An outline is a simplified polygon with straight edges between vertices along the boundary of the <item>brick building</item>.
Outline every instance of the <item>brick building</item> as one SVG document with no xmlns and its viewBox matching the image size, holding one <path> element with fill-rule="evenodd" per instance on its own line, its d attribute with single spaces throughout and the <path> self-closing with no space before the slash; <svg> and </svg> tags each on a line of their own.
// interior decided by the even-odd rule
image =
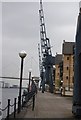
<svg viewBox="0 0 81 120">
<path fill-rule="evenodd" d="M 63 60 L 63 86 L 65 89 L 66 90 L 71 90 L 71 88 L 73 88 L 74 74 L 74 52 L 75 42 L 65 42 L 65 41 L 64 39 L 62 48 Z"/>
<path fill-rule="evenodd" d="M 55 90 L 59 89 L 60 85 L 60 80 L 61 82 L 60 77 L 60 69 L 59 65 L 62 61 L 62 54 L 56 54 L 55 59 Z"/>
</svg>

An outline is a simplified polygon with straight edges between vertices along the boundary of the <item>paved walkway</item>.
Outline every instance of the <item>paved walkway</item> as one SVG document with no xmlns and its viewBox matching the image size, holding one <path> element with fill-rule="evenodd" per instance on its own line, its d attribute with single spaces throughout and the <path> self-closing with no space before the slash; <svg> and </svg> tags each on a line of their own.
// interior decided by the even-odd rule
<svg viewBox="0 0 81 120">
<path fill-rule="evenodd" d="M 33 111 L 32 112 L 32 108 L 28 108 L 24 114 L 24 118 L 71 118 L 73 117 L 72 112 L 72 97 L 61 97 L 60 95 L 56 95 L 55 93 L 55 95 L 50 93 L 45 92 L 45 93 L 38 92 L 37 97 L 36 95 L 36 99 L 35 110 Z"/>
</svg>

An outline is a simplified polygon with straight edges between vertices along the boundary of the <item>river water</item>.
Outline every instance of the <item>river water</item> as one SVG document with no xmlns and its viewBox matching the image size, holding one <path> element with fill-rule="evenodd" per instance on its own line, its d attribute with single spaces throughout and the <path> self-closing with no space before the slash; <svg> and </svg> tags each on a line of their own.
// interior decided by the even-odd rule
<svg viewBox="0 0 81 120">
<path fill-rule="evenodd" d="M 1 89 L 0 87 L 0 99 L 1 105 L 0 103 L 0 108 L 5 108 L 8 104 L 8 99 L 12 100 L 10 102 L 11 106 L 14 102 L 14 98 L 18 98 L 17 99 L 18 102 L 19 89 L 17 88 L 5 88 Z M 6 109 L 3 113 L 2 111 L 2 118 L 5 118 L 7 115 L 7 111 Z M 12 106 L 10 109 L 10 113 L 12 113 L 14 109 L 13 108 Z M 1 119 L 1 118 L 0 117 L 0 119 Z"/>
</svg>

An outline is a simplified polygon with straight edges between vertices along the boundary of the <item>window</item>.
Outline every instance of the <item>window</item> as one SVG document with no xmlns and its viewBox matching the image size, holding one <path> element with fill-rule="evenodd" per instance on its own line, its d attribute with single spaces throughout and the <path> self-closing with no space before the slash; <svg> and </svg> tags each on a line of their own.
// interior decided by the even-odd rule
<svg viewBox="0 0 81 120">
<path fill-rule="evenodd" d="M 67 60 L 69 60 L 69 57 L 67 57 Z"/>
<path fill-rule="evenodd" d="M 59 73 L 56 74 L 59 76 Z"/>
<path fill-rule="evenodd" d="M 69 68 L 70 67 L 67 67 L 67 71 Z"/>
<path fill-rule="evenodd" d="M 68 76 L 66 76 L 66 79 L 68 79 Z"/>
</svg>

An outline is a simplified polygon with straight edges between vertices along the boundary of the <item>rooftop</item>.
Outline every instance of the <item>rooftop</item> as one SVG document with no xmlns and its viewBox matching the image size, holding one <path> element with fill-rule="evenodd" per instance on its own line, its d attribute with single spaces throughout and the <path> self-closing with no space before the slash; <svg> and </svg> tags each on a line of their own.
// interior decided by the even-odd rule
<svg viewBox="0 0 81 120">
<path fill-rule="evenodd" d="M 74 54 L 75 42 L 65 42 L 65 40 L 64 40 L 62 48 L 62 54 L 65 54 L 69 55 L 70 54 Z"/>
<path fill-rule="evenodd" d="M 55 64 L 60 64 L 58 63 L 62 62 L 62 54 L 56 54 L 55 59 Z"/>
</svg>

